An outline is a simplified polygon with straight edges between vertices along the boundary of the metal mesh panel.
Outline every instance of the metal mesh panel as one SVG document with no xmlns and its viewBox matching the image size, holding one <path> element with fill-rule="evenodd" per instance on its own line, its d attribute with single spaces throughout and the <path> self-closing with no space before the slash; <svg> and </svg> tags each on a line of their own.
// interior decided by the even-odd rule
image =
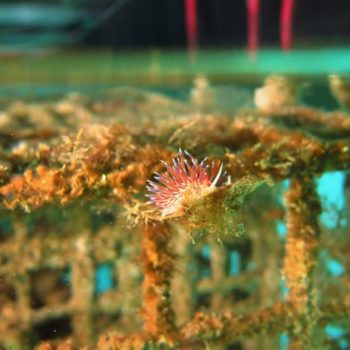
<svg viewBox="0 0 350 350">
<path fill-rule="evenodd" d="M 348 251 L 347 226 L 336 226 L 334 237 L 318 222 L 321 206 L 314 179 L 317 175 L 330 170 L 348 170 L 350 162 L 348 118 L 342 113 L 327 114 L 310 108 L 276 106 L 269 112 L 256 110 L 239 112 L 232 118 L 204 114 L 193 120 L 194 107 L 151 94 L 142 95 L 123 91 L 120 96 L 100 103 L 76 97 L 64 102 L 31 106 L 10 106 L 6 112 L 14 118 L 8 123 L 9 129 L 24 119 L 32 121 L 45 111 L 47 125 L 53 124 L 57 129 L 45 133 L 38 125 L 20 130 L 15 137 L 4 134 L 0 192 L 3 206 L 0 223 L 0 344 L 5 348 L 71 349 L 86 346 L 101 349 L 133 349 L 164 348 L 201 349 L 209 346 L 215 349 L 278 349 L 278 332 L 288 332 L 290 349 L 310 349 L 331 341 L 324 336 L 324 324 L 349 318 L 348 278 L 335 279 L 326 272 L 321 259 L 324 250 L 335 256 L 348 268 Z M 258 177 L 266 183 L 245 196 L 236 220 L 246 226 L 243 236 L 194 233 L 179 220 L 158 220 L 149 214 L 151 210 L 143 201 L 146 181 L 161 166 L 160 159 L 171 160 L 178 145 L 192 149 L 199 158 L 208 154 L 213 160 L 222 159 L 232 180 L 232 187 L 243 189 Z M 282 238 L 276 234 L 276 222 L 285 219 L 287 234 Z M 292 180 L 281 204 L 281 180 Z M 164 118 L 165 122 L 159 125 L 154 121 L 175 111 L 181 118 Z M 100 125 L 78 131 L 81 125 L 98 121 Z M 108 275 L 106 283 L 100 280 L 103 273 Z"/>
</svg>

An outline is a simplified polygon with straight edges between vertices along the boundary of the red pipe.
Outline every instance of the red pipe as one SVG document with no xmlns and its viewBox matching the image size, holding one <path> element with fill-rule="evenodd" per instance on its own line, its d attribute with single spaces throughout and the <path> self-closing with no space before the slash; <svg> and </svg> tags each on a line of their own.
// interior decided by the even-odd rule
<svg viewBox="0 0 350 350">
<path fill-rule="evenodd" d="M 193 53 L 197 50 L 197 0 L 185 0 L 185 12 L 186 30 L 188 46 L 190 52 Z"/>
<path fill-rule="evenodd" d="M 280 26 L 280 36 L 281 46 L 284 51 L 288 51 L 291 48 L 292 44 L 292 28 L 293 16 L 294 4 L 294 0 L 283 0 L 282 3 L 281 9 Z"/>
<path fill-rule="evenodd" d="M 259 18 L 260 4 L 260 0 L 247 0 L 247 11 L 248 15 L 247 22 L 248 29 L 247 31 L 248 51 L 250 55 L 254 57 L 256 54 L 258 48 L 259 42 Z"/>
</svg>

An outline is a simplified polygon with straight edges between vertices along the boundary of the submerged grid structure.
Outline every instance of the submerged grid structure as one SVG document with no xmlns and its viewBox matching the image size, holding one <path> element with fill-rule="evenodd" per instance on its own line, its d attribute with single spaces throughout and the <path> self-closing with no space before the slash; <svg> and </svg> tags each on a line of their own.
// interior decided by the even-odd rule
<svg viewBox="0 0 350 350">
<path fill-rule="evenodd" d="M 350 118 L 342 112 L 327 113 L 315 109 L 293 105 L 290 100 L 274 98 L 275 104 L 223 114 L 218 111 L 216 91 L 194 91 L 191 102 L 179 102 L 160 95 L 129 90 L 116 90 L 103 99 L 96 100 L 75 94 L 59 101 L 3 102 L 1 139 L 0 192 L 2 205 L 0 225 L 0 343 L 3 349 L 79 349 L 280 349 L 317 349 L 321 347 L 344 348 L 350 331 L 348 324 L 350 309 L 349 280 L 346 275 L 336 277 L 330 273 L 325 256 L 335 258 L 346 271 L 349 267 L 350 244 L 346 211 L 333 213 L 339 219 L 333 229 L 326 229 L 319 220 L 323 201 L 317 192 L 315 179 L 325 172 L 350 170 Z M 209 208 L 224 199 L 218 210 L 231 210 L 240 229 L 244 223 L 245 232 L 220 235 L 200 229 L 191 230 L 191 216 L 198 215 L 189 207 L 182 218 L 160 220 L 144 199 L 145 184 L 155 171 L 162 171 L 161 160 L 170 161 L 177 153 L 178 146 L 187 149 L 200 159 L 206 157 L 223 162 L 232 182 L 217 191 L 219 196 L 206 198 Z M 329 324 L 341 327 L 343 334 L 338 340 L 328 336 L 324 328 Z M 227 193 L 234 193 L 240 200 L 226 200 Z M 213 225 L 221 228 L 224 212 Z M 277 224 L 283 225 L 282 233 L 276 234 Z M 286 178 L 291 183 L 284 189 Z"/>
</svg>

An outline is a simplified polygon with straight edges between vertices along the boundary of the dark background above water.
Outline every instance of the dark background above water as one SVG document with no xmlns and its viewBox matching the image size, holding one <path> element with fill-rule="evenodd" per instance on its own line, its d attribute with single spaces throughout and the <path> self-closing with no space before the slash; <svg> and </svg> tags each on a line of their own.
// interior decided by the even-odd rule
<svg viewBox="0 0 350 350">
<path fill-rule="evenodd" d="M 134 48 L 138 49 L 153 48 L 185 48 L 187 44 L 185 25 L 185 0 L 11 0 L 0 0 L 0 50 L 13 47 L 21 48 L 46 46 L 57 47 L 64 45 L 89 47 L 93 48 L 98 47 L 117 49 Z M 303 47 L 344 45 L 350 43 L 350 0 L 295 0 L 293 31 L 294 46 Z M 246 0 L 197 0 L 198 8 L 198 40 L 200 48 L 246 47 L 247 27 Z M 280 15 L 282 0 L 261 0 L 259 41 L 261 46 L 279 46 Z"/>
<path fill-rule="evenodd" d="M 131 47 L 147 47 L 151 46 L 164 47 L 180 47 L 186 45 L 186 39 L 184 17 L 184 0 L 130 0 L 123 8 L 115 13 L 84 40 L 86 44 L 96 46 Z M 350 0 L 312 0 L 302 1 L 295 0 L 294 26 L 294 34 L 295 40 L 302 44 L 316 43 L 340 44 L 344 42 L 350 42 Z M 197 0 L 198 6 L 199 44 L 203 46 L 241 46 L 246 44 L 246 0 Z M 261 0 L 260 25 L 260 35 L 261 43 L 267 45 L 279 45 L 279 19 L 282 0 Z"/>
</svg>

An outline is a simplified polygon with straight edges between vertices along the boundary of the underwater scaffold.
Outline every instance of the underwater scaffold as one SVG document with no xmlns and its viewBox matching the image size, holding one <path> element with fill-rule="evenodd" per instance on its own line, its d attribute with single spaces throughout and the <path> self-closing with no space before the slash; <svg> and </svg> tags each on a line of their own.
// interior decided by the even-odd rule
<svg viewBox="0 0 350 350">
<path fill-rule="evenodd" d="M 272 76 L 267 79 L 264 86 L 255 92 L 255 107 L 221 108 L 220 92 L 205 82 L 192 91 L 192 101 L 179 101 L 159 94 L 129 89 L 116 89 L 96 99 L 75 93 L 57 101 L 2 101 L 0 119 L 0 349 L 97 349 L 101 350 L 184 349 L 346 349 L 350 338 L 350 282 L 347 272 L 350 267 L 350 241 L 347 204 L 330 212 L 337 219 L 333 227 L 327 227 L 320 218 L 328 206 L 318 189 L 318 180 L 324 173 L 337 172 L 346 177 L 350 167 L 350 116 L 343 111 L 326 112 L 315 108 L 299 105 L 295 88 L 283 77 Z M 338 337 L 330 335 L 329 328 L 341 330 Z M 343 194 L 345 203 L 350 197 L 345 183 Z"/>
</svg>

